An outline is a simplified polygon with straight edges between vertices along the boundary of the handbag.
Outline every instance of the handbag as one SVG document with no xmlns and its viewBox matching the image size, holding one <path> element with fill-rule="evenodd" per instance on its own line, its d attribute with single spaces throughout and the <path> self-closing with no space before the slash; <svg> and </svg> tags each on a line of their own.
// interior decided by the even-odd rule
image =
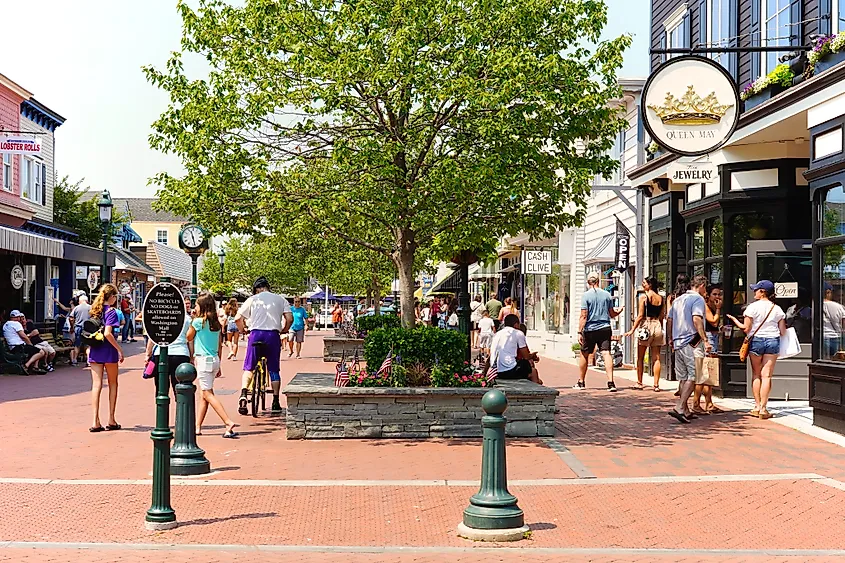
<svg viewBox="0 0 845 563">
<path fill-rule="evenodd" d="M 747 358 L 750 349 L 750 345 L 753 338 L 767 320 L 776 305 L 773 302 L 772 306 L 766 316 L 757 328 L 751 335 L 746 337 L 739 351 L 739 358 L 741 362 L 745 362 Z"/>
<path fill-rule="evenodd" d="M 795 328 L 791 327 L 786 330 L 785 334 L 781 337 L 779 350 L 778 359 L 783 359 L 795 356 L 801 353 L 802 349 Z"/>
</svg>

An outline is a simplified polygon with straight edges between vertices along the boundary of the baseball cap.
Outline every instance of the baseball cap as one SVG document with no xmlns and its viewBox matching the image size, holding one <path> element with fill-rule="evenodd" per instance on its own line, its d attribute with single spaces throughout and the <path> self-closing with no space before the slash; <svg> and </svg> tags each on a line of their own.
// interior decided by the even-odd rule
<svg viewBox="0 0 845 563">
<path fill-rule="evenodd" d="M 12 310 L 9 316 L 10 318 L 14 318 L 24 316 L 19 310 Z"/>
<path fill-rule="evenodd" d="M 762 289 L 766 291 L 771 294 L 774 293 L 774 284 L 769 280 L 760 280 L 755 284 L 750 285 L 750 288 L 755 291 Z"/>
<path fill-rule="evenodd" d="M 269 289 L 271 288 L 269 281 L 263 275 L 255 280 L 253 287 L 254 294 L 258 289 L 263 287 Z"/>
<path fill-rule="evenodd" d="M 833 291 L 834 288 L 830 282 L 824 282 L 824 290 L 827 291 Z"/>
<path fill-rule="evenodd" d="M 600 279 L 600 275 L 596 272 L 592 272 L 588 274 L 587 279 L 588 283 L 589 281 L 598 282 Z"/>
</svg>

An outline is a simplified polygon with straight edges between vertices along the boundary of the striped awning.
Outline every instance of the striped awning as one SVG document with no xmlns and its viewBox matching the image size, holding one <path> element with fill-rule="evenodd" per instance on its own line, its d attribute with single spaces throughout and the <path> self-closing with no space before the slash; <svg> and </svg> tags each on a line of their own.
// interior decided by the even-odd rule
<svg viewBox="0 0 845 563">
<path fill-rule="evenodd" d="M 584 264 L 594 263 L 613 262 L 615 259 L 615 251 L 612 243 L 615 241 L 615 233 L 604 235 L 595 247 L 586 254 L 583 260 Z"/>
<path fill-rule="evenodd" d="M 8 251 L 60 259 L 63 258 L 63 246 L 61 240 L 55 239 L 10 228 L 0 226 L 0 249 Z"/>
</svg>

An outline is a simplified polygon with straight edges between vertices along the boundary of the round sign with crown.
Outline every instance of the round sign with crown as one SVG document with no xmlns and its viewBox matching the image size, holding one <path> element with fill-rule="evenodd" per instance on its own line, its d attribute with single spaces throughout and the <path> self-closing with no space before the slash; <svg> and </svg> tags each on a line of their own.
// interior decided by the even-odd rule
<svg viewBox="0 0 845 563">
<path fill-rule="evenodd" d="M 710 153 L 726 143 L 736 128 L 740 114 L 741 104 L 736 84 L 726 69 L 711 59 L 695 56 L 684 56 L 671 59 L 657 68 L 647 80 L 642 95 L 642 117 L 644 124 L 652 139 L 670 151 L 685 156 L 697 156 Z"/>
</svg>

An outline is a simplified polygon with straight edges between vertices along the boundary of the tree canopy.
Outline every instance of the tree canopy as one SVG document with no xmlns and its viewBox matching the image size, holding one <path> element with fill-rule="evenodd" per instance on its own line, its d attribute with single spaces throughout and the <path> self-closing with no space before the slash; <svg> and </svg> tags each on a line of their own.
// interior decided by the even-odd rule
<svg viewBox="0 0 845 563">
<path fill-rule="evenodd" d="M 284 230 L 290 216 L 307 216 L 318 233 L 327 233 L 390 259 L 398 270 L 404 304 L 412 302 L 418 252 L 446 260 L 461 250 L 490 253 L 501 235 L 525 232 L 541 238 L 583 220 L 592 177 L 609 174 L 616 164 L 607 155 L 623 120 L 607 103 L 618 94 L 615 77 L 630 37 L 598 42 L 608 11 L 602 1 L 542 0 L 247 0 L 238 8 L 220 0 L 199 0 L 196 10 L 181 0 L 177 3 L 183 20 L 181 51 L 174 53 L 163 70 L 146 66 L 147 79 L 170 94 L 171 103 L 154 125 L 151 146 L 180 156 L 188 173 L 181 177 L 159 173 L 160 204 L 178 213 L 189 213 L 212 230 L 249 233 Z M 206 78 L 188 78 L 182 62 L 183 53 L 199 53 L 211 66 Z M 403 322 L 413 323 L 413 310 L 404 307 Z"/>
<path fill-rule="evenodd" d="M 54 222 L 68 227 L 78 234 L 77 243 L 95 247 L 100 247 L 103 239 L 103 228 L 99 219 L 99 213 L 96 199 L 82 200 L 83 195 L 91 189 L 87 187 L 83 187 L 84 179 L 71 183 L 68 176 L 64 176 L 55 186 L 53 195 L 54 217 Z M 113 209 L 112 228 L 112 236 L 116 235 L 120 225 L 126 220 L 118 209 Z"/>
</svg>

